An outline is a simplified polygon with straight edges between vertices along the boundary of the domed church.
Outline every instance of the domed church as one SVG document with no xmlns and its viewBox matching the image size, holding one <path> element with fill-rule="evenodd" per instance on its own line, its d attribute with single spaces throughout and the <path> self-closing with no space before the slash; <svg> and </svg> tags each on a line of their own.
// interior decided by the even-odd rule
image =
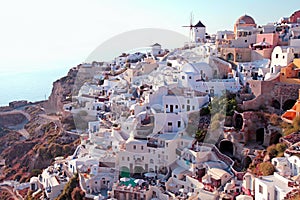
<svg viewBox="0 0 300 200">
<path fill-rule="evenodd" d="M 238 30 L 241 29 L 249 29 L 249 27 L 251 27 L 256 28 L 257 24 L 256 24 L 254 19 L 250 16 L 246 15 L 239 17 L 238 19 L 234 25 L 234 32 L 237 38 L 238 37 L 242 37 L 238 35 Z M 244 36 L 248 36 L 246 35 L 241 35 Z"/>
</svg>

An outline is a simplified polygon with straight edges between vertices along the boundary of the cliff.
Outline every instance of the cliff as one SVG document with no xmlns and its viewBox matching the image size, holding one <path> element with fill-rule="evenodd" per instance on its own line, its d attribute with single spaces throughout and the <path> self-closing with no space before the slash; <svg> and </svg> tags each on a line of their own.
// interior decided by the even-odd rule
<svg viewBox="0 0 300 200">
<path fill-rule="evenodd" d="M 72 101 L 72 95 L 74 84 L 75 84 L 78 71 L 78 68 L 73 68 L 71 69 L 70 69 L 67 75 L 67 76 L 61 78 L 53 83 L 53 86 L 52 91 L 48 99 L 43 105 L 43 106 L 49 114 L 50 113 L 62 112 L 63 110 L 63 105 L 64 103 L 68 103 Z"/>
<path fill-rule="evenodd" d="M 0 168 L 0 181 L 11 179 L 21 181 L 28 181 L 31 176 L 35 175 L 36 171 L 44 169 L 52 163 L 57 156 L 67 156 L 72 154 L 77 146 L 80 142 L 78 135 L 66 131 L 75 128 L 73 118 L 70 114 L 63 112 L 63 104 L 71 102 L 72 92 L 77 90 L 75 86 L 78 72 L 78 68 L 72 68 L 65 77 L 61 78 L 53 83 L 53 89 L 48 101 L 26 106 L 20 110 L 14 110 L 7 112 L 0 112 L 0 160 L 5 161 L 5 165 Z"/>
</svg>

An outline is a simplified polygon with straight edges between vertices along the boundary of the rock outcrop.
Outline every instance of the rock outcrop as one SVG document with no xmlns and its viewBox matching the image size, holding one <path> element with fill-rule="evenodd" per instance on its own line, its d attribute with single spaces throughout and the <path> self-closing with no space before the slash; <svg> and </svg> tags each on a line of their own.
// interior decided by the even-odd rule
<svg viewBox="0 0 300 200">
<path fill-rule="evenodd" d="M 72 101 L 72 94 L 78 71 L 78 69 L 76 68 L 71 68 L 66 77 L 61 78 L 53 83 L 53 86 L 52 91 L 47 101 L 43 105 L 49 114 L 50 113 L 62 112 L 63 110 L 63 103 L 67 103 Z"/>
</svg>

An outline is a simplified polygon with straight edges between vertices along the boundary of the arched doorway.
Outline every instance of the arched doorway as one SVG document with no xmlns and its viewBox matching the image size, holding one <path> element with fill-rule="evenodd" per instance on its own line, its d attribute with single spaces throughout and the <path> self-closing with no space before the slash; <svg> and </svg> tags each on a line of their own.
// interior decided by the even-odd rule
<svg viewBox="0 0 300 200">
<path fill-rule="evenodd" d="M 231 141 L 227 140 L 222 140 L 219 145 L 220 152 L 230 157 L 233 157 L 234 149 L 233 143 Z"/>
<path fill-rule="evenodd" d="M 296 100 L 290 99 L 288 100 L 286 100 L 283 105 L 282 108 L 284 111 L 288 110 L 292 108 L 296 102 Z"/>
<path fill-rule="evenodd" d="M 263 144 L 264 142 L 264 128 L 260 128 L 256 130 L 256 142 L 259 144 Z"/>
<path fill-rule="evenodd" d="M 130 177 L 130 171 L 128 167 L 124 166 L 122 166 L 120 170 L 120 177 Z"/>
<path fill-rule="evenodd" d="M 275 108 L 276 109 L 280 109 L 280 105 L 279 101 L 275 100 L 273 100 L 271 106 Z"/>
<path fill-rule="evenodd" d="M 143 167 L 139 166 L 135 166 L 134 169 L 134 173 L 133 177 L 138 178 L 142 178 L 142 175 L 145 171 Z"/>
<path fill-rule="evenodd" d="M 234 55 L 231 53 L 227 54 L 226 60 L 227 59 L 229 61 L 234 61 Z"/>
<path fill-rule="evenodd" d="M 233 125 L 235 126 L 233 127 L 239 130 L 242 128 L 243 124 L 243 118 L 241 114 L 235 114 L 234 121 Z"/>
</svg>

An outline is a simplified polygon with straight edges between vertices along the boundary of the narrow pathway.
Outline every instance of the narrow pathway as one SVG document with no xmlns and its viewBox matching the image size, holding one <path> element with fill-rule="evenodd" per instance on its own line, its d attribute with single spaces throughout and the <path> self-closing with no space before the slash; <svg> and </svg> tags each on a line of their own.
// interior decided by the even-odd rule
<svg viewBox="0 0 300 200">
<path fill-rule="evenodd" d="M 19 197 L 8 187 L 4 186 L 0 186 L 0 190 L 2 190 L 8 192 L 10 194 L 10 198 L 12 198 L 14 200 L 23 200 L 23 198 Z"/>
</svg>

